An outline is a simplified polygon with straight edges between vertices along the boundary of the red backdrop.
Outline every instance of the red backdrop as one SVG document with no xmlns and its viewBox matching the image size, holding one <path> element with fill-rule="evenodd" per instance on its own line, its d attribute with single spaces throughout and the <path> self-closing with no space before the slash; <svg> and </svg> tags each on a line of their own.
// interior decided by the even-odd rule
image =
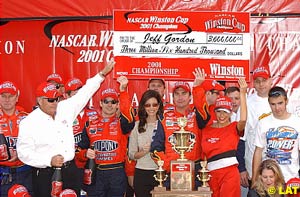
<svg viewBox="0 0 300 197">
<path fill-rule="evenodd" d="M 50 73 L 55 72 L 61 75 L 66 80 L 71 77 L 77 77 L 84 81 L 102 69 L 105 61 L 111 57 L 113 48 L 112 43 L 113 30 L 112 17 L 113 9 L 129 9 L 136 10 L 140 9 L 159 10 L 188 10 L 195 11 L 208 10 L 245 11 L 252 13 L 250 29 L 251 37 L 251 52 L 250 71 L 254 66 L 262 64 L 267 52 L 270 58 L 269 64 L 271 72 L 274 76 L 274 84 L 278 84 L 289 90 L 290 102 L 294 105 L 292 111 L 300 110 L 300 68 L 298 64 L 300 57 L 300 19 L 297 13 L 300 9 L 300 1 L 263 1 L 259 0 L 245 1 L 194 1 L 187 2 L 181 1 L 151 0 L 146 2 L 138 0 L 130 1 L 109 0 L 101 1 L 92 0 L 84 1 L 68 1 L 68 3 L 53 1 L 46 2 L 41 0 L 19 1 L 6 0 L 2 2 L 0 30 L 0 81 L 10 80 L 16 83 L 21 91 L 19 105 L 24 106 L 29 112 L 35 103 L 34 90 L 40 82 L 45 80 Z M 130 80 L 129 91 L 135 102 L 141 94 L 147 87 L 147 80 L 138 81 Z M 110 74 L 102 87 L 112 86 L 117 87 L 117 83 Z M 97 40 L 97 46 L 89 47 L 85 46 L 85 38 L 91 39 L 94 35 Z M 51 40 L 53 34 L 57 40 L 63 47 L 55 46 Z M 269 13 L 269 17 L 263 16 L 253 16 L 260 13 Z M 94 97 L 94 105 L 98 102 L 98 93 Z M 174 82 L 167 82 L 168 91 Z M 72 42 L 68 42 L 68 38 L 74 38 Z M 122 66 L 117 63 L 116 66 Z"/>
</svg>

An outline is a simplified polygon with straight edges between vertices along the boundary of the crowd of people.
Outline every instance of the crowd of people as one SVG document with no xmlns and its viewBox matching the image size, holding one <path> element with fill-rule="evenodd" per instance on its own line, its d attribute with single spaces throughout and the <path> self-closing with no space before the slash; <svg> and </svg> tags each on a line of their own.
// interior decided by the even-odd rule
<svg viewBox="0 0 300 197">
<path fill-rule="evenodd" d="M 200 161 L 207 160 L 211 176 L 209 184 L 213 197 L 226 196 L 281 196 L 278 192 L 270 195 L 270 188 L 283 189 L 289 181 L 299 177 L 300 123 L 299 118 L 287 111 L 288 98 L 285 90 L 278 86 L 274 86 L 268 69 L 260 66 L 253 71 L 253 82 L 256 92 L 247 97 L 248 85 L 244 78 L 239 78 L 237 86 L 226 87 L 215 81 L 205 79 L 206 74 L 203 69 L 197 68 L 193 71 L 194 79 L 192 87 L 185 81 L 177 81 L 171 90 L 173 103 L 169 103 L 165 100 L 166 82 L 160 78 L 149 79 L 148 88 L 142 95 L 137 109 L 133 109 L 128 92 L 128 79 L 124 76 L 117 78 L 119 90 L 104 87 L 100 95 L 100 109 L 88 106 L 88 102 L 114 67 L 115 63 L 112 59 L 101 71 L 84 83 L 77 78 L 72 78 L 63 83 L 62 77 L 54 72 L 36 88 L 36 105 L 33 111 L 27 114 L 17 103 L 20 95 L 19 90 L 13 82 L 5 81 L 0 84 L 0 133 L 4 134 L 10 158 L 5 160 L 0 157 L 1 191 L 0 196 L 14 196 L 18 193 L 23 193 L 27 196 L 46 197 L 51 195 L 51 179 L 55 168 L 61 168 L 63 183 L 61 197 L 64 193 L 79 197 L 83 190 L 88 196 L 103 197 L 116 197 L 133 196 L 140 197 L 151 196 L 151 192 L 158 183 L 154 178 L 155 171 L 158 167 L 157 162 L 164 161 L 163 169 L 170 174 L 170 161 L 179 159 L 180 155 L 173 150 L 174 132 L 179 130 L 178 118 L 185 117 L 187 122 L 184 129 L 191 133 L 190 138 L 195 141 L 193 148 L 185 154 L 187 159 L 194 161 L 195 167 L 195 189 L 203 184 L 196 176 L 201 168 Z M 88 160 L 95 160 L 95 178 L 91 184 L 84 184 L 84 169 Z M 164 182 L 165 188 L 170 189 L 170 178 Z M 1 148 L 0 155 L 6 150 Z"/>
</svg>

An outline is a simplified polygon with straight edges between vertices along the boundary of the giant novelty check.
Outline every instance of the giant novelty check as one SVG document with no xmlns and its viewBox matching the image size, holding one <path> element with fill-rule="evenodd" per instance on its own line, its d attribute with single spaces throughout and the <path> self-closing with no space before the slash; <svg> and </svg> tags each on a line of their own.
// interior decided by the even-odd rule
<svg viewBox="0 0 300 197">
<path fill-rule="evenodd" d="M 171 80 L 190 80 L 194 78 L 192 73 L 196 67 L 204 68 L 208 79 L 233 81 L 240 77 L 244 77 L 249 81 L 250 40 L 249 25 L 250 17 L 250 13 L 232 12 L 200 12 L 178 11 L 134 11 L 114 10 L 114 55 L 117 62 L 114 73 L 115 77 L 124 75 L 131 79 L 165 78 Z"/>
</svg>

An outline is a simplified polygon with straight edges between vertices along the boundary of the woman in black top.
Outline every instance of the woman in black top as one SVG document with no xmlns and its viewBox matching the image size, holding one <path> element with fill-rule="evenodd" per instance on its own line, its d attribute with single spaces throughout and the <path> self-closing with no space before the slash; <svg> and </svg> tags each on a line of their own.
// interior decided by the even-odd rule
<svg viewBox="0 0 300 197">
<path fill-rule="evenodd" d="M 281 191 L 284 191 L 285 185 L 284 178 L 279 166 L 278 165 L 275 160 L 269 159 L 267 159 L 262 162 L 259 167 L 259 173 L 254 184 L 250 190 L 249 191 L 247 196 L 250 197 L 280 197 L 285 195 L 283 195 L 278 193 L 280 187 Z"/>
</svg>

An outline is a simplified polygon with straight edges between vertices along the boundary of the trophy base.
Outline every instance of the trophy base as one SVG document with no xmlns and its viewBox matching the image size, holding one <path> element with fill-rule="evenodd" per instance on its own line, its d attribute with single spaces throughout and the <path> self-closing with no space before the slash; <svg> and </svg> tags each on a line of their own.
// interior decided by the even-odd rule
<svg viewBox="0 0 300 197">
<path fill-rule="evenodd" d="M 210 192 L 210 190 L 211 192 L 210 187 L 198 187 L 198 191 L 203 192 Z"/>
<path fill-rule="evenodd" d="M 210 197 L 212 196 L 212 192 L 210 191 L 168 191 L 170 190 L 164 191 L 157 191 L 153 190 L 151 191 L 152 197 Z"/>
<path fill-rule="evenodd" d="M 154 186 L 154 191 L 158 192 L 165 191 L 166 191 L 166 187 L 160 187 L 156 186 L 155 188 Z"/>
<path fill-rule="evenodd" d="M 175 160 L 177 161 L 172 160 L 171 163 L 170 183 L 170 187 L 171 191 L 192 191 L 194 187 L 194 162 L 189 160 L 184 161 L 180 160 Z"/>
</svg>

